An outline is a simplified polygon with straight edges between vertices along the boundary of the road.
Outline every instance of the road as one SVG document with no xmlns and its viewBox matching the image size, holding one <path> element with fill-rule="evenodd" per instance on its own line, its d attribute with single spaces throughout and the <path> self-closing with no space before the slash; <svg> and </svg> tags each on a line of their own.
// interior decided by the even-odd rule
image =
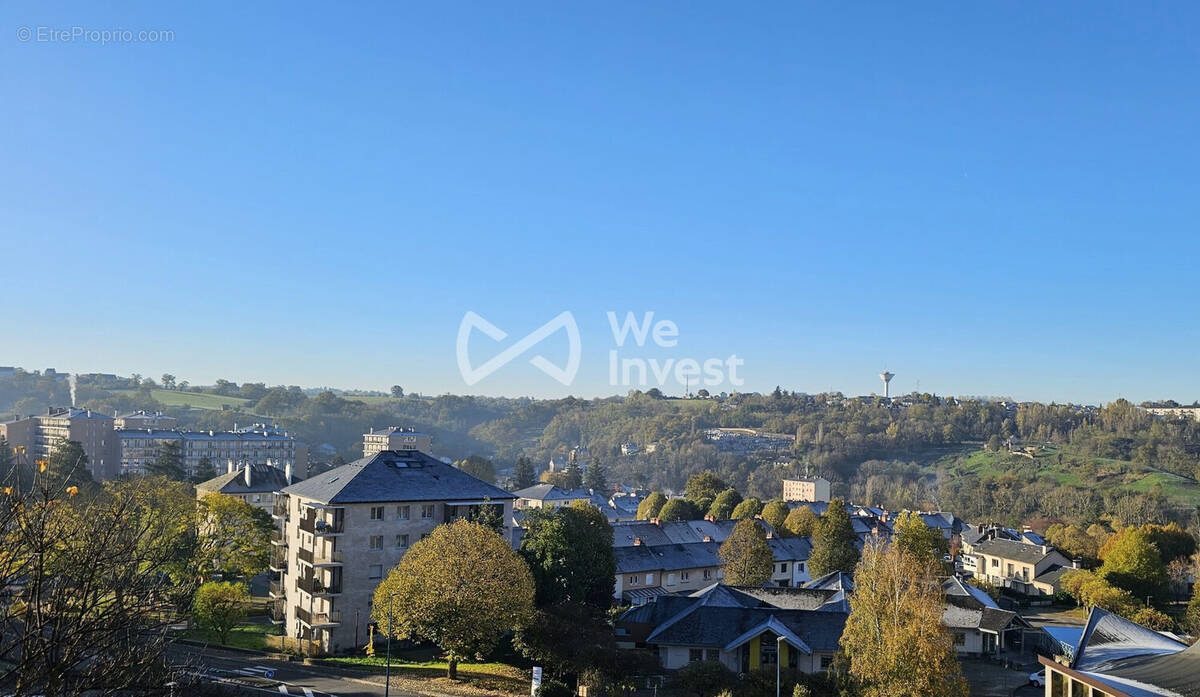
<svg viewBox="0 0 1200 697">
<path fill-rule="evenodd" d="M 325 667 L 309 666 L 296 662 L 267 660 L 257 655 L 179 644 L 174 644 L 170 650 L 170 657 L 173 663 L 186 666 L 215 681 L 234 680 L 250 688 L 247 693 L 286 695 L 298 697 L 374 697 L 384 695 L 383 677 L 367 674 L 357 677 L 335 673 Z M 394 684 L 390 693 L 399 697 L 417 697 L 414 693 L 400 692 Z"/>
</svg>

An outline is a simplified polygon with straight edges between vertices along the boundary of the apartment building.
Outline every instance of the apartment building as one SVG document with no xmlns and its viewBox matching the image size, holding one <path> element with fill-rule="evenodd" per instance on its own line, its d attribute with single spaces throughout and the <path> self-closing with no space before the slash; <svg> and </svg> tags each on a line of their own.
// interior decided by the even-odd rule
<svg viewBox="0 0 1200 697">
<path fill-rule="evenodd" d="M 141 410 L 114 417 L 113 428 L 117 430 L 132 429 L 154 429 L 167 430 L 177 428 L 177 418 L 158 412 L 149 412 Z"/>
<path fill-rule="evenodd" d="M 1038 545 L 1025 542 L 1001 539 L 988 539 L 973 545 L 973 553 L 976 558 L 976 575 L 984 578 L 999 588 L 1008 588 L 1025 595 L 1040 595 L 1044 592 L 1034 582 L 1038 577 L 1057 568 L 1072 568 L 1073 562 L 1056 549 L 1047 545 Z"/>
<path fill-rule="evenodd" d="M 122 429 L 115 431 L 121 474 L 141 476 L 156 458 L 164 445 L 171 442 L 180 443 L 186 472 L 193 476 L 200 468 L 205 460 L 219 471 L 227 468 L 231 461 L 238 470 L 246 465 L 259 465 L 292 466 L 295 471 L 303 472 L 307 470 L 306 449 L 297 446 L 296 440 L 286 432 L 276 427 L 264 424 L 255 424 L 249 427 L 230 431 L 184 431 L 172 429 Z"/>
<path fill-rule="evenodd" d="M 367 433 L 363 434 L 363 452 L 365 458 L 383 451 L 415 450 L 431 455 L 432 436 L 418 432 L 411 428 L 391 427 L 377 431 L 373 428 Z"/>
<path fill-rule="evenodd" d="M 299 640 L 301 649 L 313 653 L 332 653 L 354 648 L 356 638 L 364 642 L 371 615 L 371 603 L 375 587 L 411 546 L 441 524 L 463 518 L 474 519 L 488 506 L 501 514 L 502 521 L 511 521 L 514 496 L 417 450 L 385 450 L 289 486 L 281 491 L 273 514 L 280 526 L 275 535 L 271 569 L 280 575 L 270 586 L 273 620 L 284 623 L 286 636 Z M 505 537 L 511 539 L 511 529 L 506 528 Z"/>
<path fill-rule="evenodd" d="M 290 462 L 281 467 L 267 464 L 248 464 L 235 468 L 232 462 L 228 462 L 225 473 L 196 485 L 196 495 L 198 499 L 210 493 L 217 493 L 238 498 L 269 513 L 274 513 L 275 505 L 281 490 L 298 481 L 294 475 L 293 466 Z"/>
<path fill-rule="evenodd" d="M 116 440 L 113 434 L 113 419 L 98 412 L 70 407 L 48 408 L 47 413 L 18 419 L 0 424 L 0 432 L 12 447 L 24 447 L 29 463 L 42 459 L 48 459 L 63 441 L 72 440 L 80 443 L 88 460 L 86 467 L 94 480 L 102 481 L 114 478 L 119 474 Z"/>
<path fill-rule="evenodd" d="M 829 502 L 831 498 L 831 484 L 829 480 L 819 477 L 806 477 L 795 479 L 784 479 L 782 483 L 782 497 L 784 501 L 795 502 Z"/>
</svg>

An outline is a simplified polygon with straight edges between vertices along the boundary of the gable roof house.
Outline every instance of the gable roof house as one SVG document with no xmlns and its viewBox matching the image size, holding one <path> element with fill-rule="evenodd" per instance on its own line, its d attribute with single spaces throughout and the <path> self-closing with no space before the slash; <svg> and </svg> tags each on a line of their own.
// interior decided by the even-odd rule
<svg viewBox="0 0 1200 697">
<path fill-rule="evenodd" d="M 1046 574 L 1062 567 L 1073 568 L 1073 562 L 1056 549 L 1047 545 L 1036 545 L 1021 541 L 993 538 L 975 543 L 972 548 L 976 563 L 975 575 L 984 578 L 999 588 L 1008 588 L 1022 595 L 1052 595 L 1057 578 Z M 1040 583 L 1035 581 L 1042 576 Z"/>
<path fill-rule="evenodd" d="M 231 463 L 227 463 L 227 472 L 196 485 L 196 497 L 200 498 L 209 493 L 215 492 L 238 498 L 270 513 L 274 510 L 277 493 L 300 479 L 293 476 L 293 464 L 289 462 L 282 468 L 266 463 L 248 463 L 238 469 Z"/>
<path fill-rule="evenodd" d="M 1001 609 L 988 594 L 954 577 L 948 577 L 942 582 L 946 600 L 943 623 L 953 635 L 956 652 L 960 655 L 984 656 L 997 655 L 1008 649 L 1027 644 L 1027 633 L 1036 635 L 1041 633 L 1014 611 Z"/>
<path fill-rule="evenodd" d="M 662 596 L 647 604 L 630 609 L 616 621 L 618 640 L 623 647 L 647 647 L 656 650 L 663 668 L 674 670 L 696 661 L 716 660 L 737 673 L 778 665 L 807 673 L 823 672 L 831 665 L 848 615 L 848 607 L 837 591 L 797 588 L 758 588 L 734 587 L 715 584 L 686 597 Z"/>
</svg>

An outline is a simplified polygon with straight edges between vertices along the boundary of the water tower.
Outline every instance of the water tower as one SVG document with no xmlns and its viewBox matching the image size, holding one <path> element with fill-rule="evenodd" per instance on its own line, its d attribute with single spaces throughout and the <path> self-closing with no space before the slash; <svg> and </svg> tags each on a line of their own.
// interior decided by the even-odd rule
<svg viewBox="0 0 1200 697">
<path fill-rule="evenodd" d="M 884 391 L 884 397 L 889 399 L 889 385 L 890 381 L 894 376 L 894 374 L 885 370 L 885 371 L 879 374 L 880 379 L 883 381 Z"/>
</svg>

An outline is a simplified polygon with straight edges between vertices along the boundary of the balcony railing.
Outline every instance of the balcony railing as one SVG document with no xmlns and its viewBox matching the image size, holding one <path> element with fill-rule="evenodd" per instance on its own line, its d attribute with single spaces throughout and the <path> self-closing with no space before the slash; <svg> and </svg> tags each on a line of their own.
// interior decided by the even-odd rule
<svg viewBox="0 0 1200 697">
<path fill-rule="evenodd" d="M 313 551 L 310 549 L 302 548 L 297 550 L 297 558 L 301 561 L 307 563 L 311 565 L 313 562 Z"/>
<path fill-rule="evenodd" d="M 289 499 L 283 495 L 277 495 L 276 500 L 273 507 L 272 514 L 276 519 L 282 519 L 287 520 L 290 509 L 289 506 Z"/>
<path fill-rule="evenodd" d="M 273 623 L 281 623 L 285 621 L 286 617 L 286 605 L 281 601 L 269 603 L 267 607 L 269 619 Z"/>
<path fill-rule="evenodd" d="M 271 538 L 271 543 L 274 545 L 283 546 L 287 545 L 286 531 L 277 528 L 272 531 Z"/>
<path fill-rule="evenodd" d="M 343 532 L 343 522 L 339 520 L 337 521 L 328 521 L 322 518 L 315 518 L 305 517 L 300 520 L 299 525 L 300 529 L 305 532 L 316 535 L 333 534 L 339 534 Z"/>
<path fill-rule="evenodd" d="M 269 568 L 275 571 L 285 571 L 287 567 L 287 548 L 283 546 L 275 546 L 272 550 L 269 562 Z"/>
<path fill-rule="evenodd" d="M 319 612 L 315 613 L 311 613 L 303 608 L 296 607 L 296 617 L 302 622 L 311 626 L 335 625 L 341 623 L 341 610 L 336 610 L 326 613 Z"/>
<path fill-rule="evenodd" d="M 315 555 L 313 562 L 316 565 L 339 565 L 343 563 L 343 553 L 339 550 L 319 550 Z"/>
<path fill-rule="evenodd" d="M 285 587 L 283 583 L 279 581 L 270 581 L 269 586 L 269 595 L 273 598 L 283 598 L 285 595 Z"/>
<path fill-rule="evenodd" d="M 333 595 L 341 593 L 341 583 L 336 583 L 327 585 L 315 577 L 298 577 L 296 580 L 296 588 L 312 595 Z"/>
</svg>

